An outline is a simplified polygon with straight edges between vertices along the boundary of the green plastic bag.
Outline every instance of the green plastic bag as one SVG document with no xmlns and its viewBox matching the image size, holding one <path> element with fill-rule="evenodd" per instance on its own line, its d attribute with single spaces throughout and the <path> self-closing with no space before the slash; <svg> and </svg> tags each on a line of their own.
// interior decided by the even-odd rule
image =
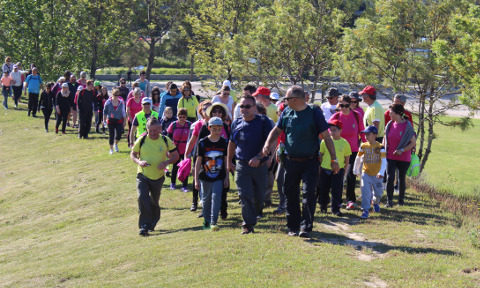
<svg viewBox="0 0 480 288">
<path fill-rule="evenodd" d="M 411 158 L 411 162 L 409 167 L 407 171 L 407 176 L 412 177 L 416 177 L 419 175 L 420 171 L 420 160 L 418 156 L 414 153 L 412 152 Z"/>
</svg>

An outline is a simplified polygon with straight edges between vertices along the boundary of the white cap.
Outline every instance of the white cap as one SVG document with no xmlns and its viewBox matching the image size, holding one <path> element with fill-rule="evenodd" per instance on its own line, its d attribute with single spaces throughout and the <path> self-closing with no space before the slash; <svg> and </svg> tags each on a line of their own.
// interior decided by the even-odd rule
<svg viewBox="0 0 480 288">
<path fill-rule="evenodd" d="M 232 83 L 228 80 L 226 80 L 224 81 L 222 86 L 227 86 L 231 89 L 232 89 L 231 84 Z"/>
<path fill-rule="evenodd" d="M 273 91 L 270 95 L 270 98 L 274 100 L 279 100 L 279 98 L 280 98 L 278 93 L 274 92 Z"/>
</svg>

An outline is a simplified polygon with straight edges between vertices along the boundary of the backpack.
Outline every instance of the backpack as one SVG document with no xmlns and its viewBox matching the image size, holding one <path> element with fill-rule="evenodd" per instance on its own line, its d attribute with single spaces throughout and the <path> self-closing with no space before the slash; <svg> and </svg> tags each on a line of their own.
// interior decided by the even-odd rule
<svg viewBox="0 0 480 288">
<path fill-rule="evenodd" d="M 147 138 L 148 133 L 145 133 L 140 136 L 142 137 L 139 144 L 140 146 L 140 150 L 141 148 L 145 142 L 146 136 Z M 167 147 L 168 150 L 168 143 L 166 137 L 162 134 L 160 134 L 165 143 Z"/>
<path fill-rule="evenodd" d="M 359 117 L 358 112 L 354 110 L 350 110 L 353 114 L 355 117 L 357 123 L 358 131 L 360 128 L 359 121 Z M 332 116 L 332 119 L 336 119 L 338 120 L 340 116 L 338 115 L 340 115 L 338 112 L 336 113 Z"/>
<path fill-rule="evenodd" d="M 407 176 L 412 177 L 416 177 L 419 175 L 420 171 L 420 160 L 418 156 L 414 153 L 412 152 L 411 156 L 411 160 L 410 165 L 407 171 Z"/>
</svg>

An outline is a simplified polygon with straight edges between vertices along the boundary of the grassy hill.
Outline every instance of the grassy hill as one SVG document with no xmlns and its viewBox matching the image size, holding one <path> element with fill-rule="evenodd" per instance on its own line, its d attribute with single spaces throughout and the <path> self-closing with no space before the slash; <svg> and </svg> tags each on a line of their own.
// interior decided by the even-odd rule
<svg viewBox="0 0 480 288">
<path fill-rule="evenodd" d="M 295 286 L 310 287 L 475 287 L 480 285 L 480 250 L 476 248 L 480 244 L 478 221 L 450 213 L 446 206 L 414 191 L 407 191 L 406 205 L 373 214 L 368 221 L 360 221 L 360 211 L 349 212 L 342 218 L 317 213 L 312 239 L 292 238 L 285 234 L 285 216 L 274 216 L 271 208 L 266 209 L 265 217 L 257 225 L 255 235 L 240 235 L 241 216 L 235 189 L 229 193 L 229 218 L 219 222 L 220 232 L 202 231 L 202 220 L 189 210 L 192 194 L 166 189 L 170 182 L 166 180 L 161 198 L 162 216 L 157 230 L 149 237 L 138 237 L 135 174 L 136 168 L 129 158 L 125 140 L 121 142 L 120 153 L 108 155 L 108 141 L 105 135 L 93 134 L 90 140 L 78 140 L 72 128 L 64 136 L 44 131 L 42 118 L 27 117 L 24 103 L 19 110 L 0 111 L 0 286 L 7 287 L 160 287 L 291 287 Z"/>
</svg>

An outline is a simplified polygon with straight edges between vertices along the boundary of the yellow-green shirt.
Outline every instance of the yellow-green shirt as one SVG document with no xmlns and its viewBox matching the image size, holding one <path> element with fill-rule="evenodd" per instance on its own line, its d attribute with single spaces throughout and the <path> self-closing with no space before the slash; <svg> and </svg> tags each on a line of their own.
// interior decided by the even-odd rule
<svg viewBox="0 0 480 288">
<path fill-rule="evenodd" d="M 196 111 L 199 105 L 199 103 L 196 97 L 197 96 L 192 96 L 188 99 L 187 99 L 183 97 L 180 98 L 177 105 L 177 112 L 179 108 L 185 108 L 187 111 L 187 117 L 192 118 L 197 118 Z"/>
<path fill-rule="evenodd" d="M 364 119 L 364 126 L 367 127 L 374 124 L 372 123 L 379 120 L 379 124 L 377 137 L 384 137 L 385 121 L 384 110 L 377 100 L 375 100 L 374 103 L 365 110 Z"/>
<path fill-rule="evenodd" d="M 267 108 L 267 117 L 268 117 L 275 123 L 277 123 L 278 119 L 277 110 L 277 106 L 275 104 L 271 103 Z"/>
<path fill-rule="evenodd" d="M 352 155 L 350 146 L 347 140 L 343 138 L 336 140 L 332 139 L 335 147 L 335 151 L 338 162 L 340 169 L 345 168 L 345 157 Z M 320 145 L 320 152 L 322 156 L 322 161 L 321 166 L 322 168 L 331 170 L 331 157 L 324 141 L 322 141 Z"/>
<path fill-rule="evenodd" d="M 146 177 L 152 180 L 156 180 L 164 176 L 164 169 L 159 169 L 157 168 L 160 163 L 167 160 L 167 151 L 174 151 L 176 147 L 170 138 L 165 136 L 168 144 L 168 148 L 161 134 L 158 138 L 159 139 L 153 140 L 146 135 L 138 138 L 134 145 L 135 146 L 131 149 L 135 152 L 140 152 L 139 158 L 143 161 L 147 161 L 151 166 L 145 167 L 138 166 L 137 173 L 141 173 Z M 146 137 L 144 143 L 140 149 L 140 142 L 143 137 Z"/>
</svg>

